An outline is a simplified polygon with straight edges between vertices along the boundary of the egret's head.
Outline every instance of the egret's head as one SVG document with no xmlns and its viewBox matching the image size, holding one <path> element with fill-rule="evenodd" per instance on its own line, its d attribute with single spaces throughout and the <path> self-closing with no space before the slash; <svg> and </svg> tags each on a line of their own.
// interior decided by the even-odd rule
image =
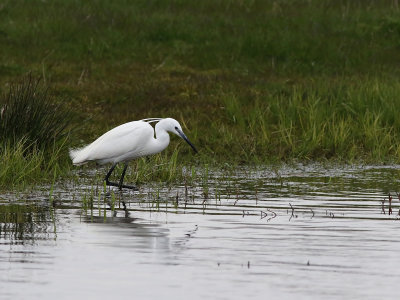
<svg viewBox="0 0 400 300">
<path fill-rule="evenodd" d="M 164 128 L 168 131 L 177 135 L 186 141 L 196 153 L 198 152 L 196 148 L 194 146 L 189 140 L 183 132 L 182 128 L 178 121 L 174 120 L 176 119 L 169 118 L 165 118 L 167 119 L 162 120 Z"/>
</svg>

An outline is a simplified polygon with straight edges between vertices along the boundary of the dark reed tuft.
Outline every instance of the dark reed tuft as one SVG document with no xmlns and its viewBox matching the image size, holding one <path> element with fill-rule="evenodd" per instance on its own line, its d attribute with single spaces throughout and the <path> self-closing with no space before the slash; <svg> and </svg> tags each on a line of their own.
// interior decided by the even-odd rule
<svg viewBox="0 0 400 300">
<path fill-rule="evenodd" d="M 9 92 L 0 102 L 0 138 L 3 145 L 7 143 L 13 145 L 22 140 L 33 148 L 44 150 L 65 138 L 68 133 L 68 128 L 70 123 L 71 113 L 60 101 L 56 101 L 47 88 L 40 84 L 40 79 L 34 79 L 31 74 L 22 79 L 21 83 L 15 83 L 11 84 Z"/>
</svg>

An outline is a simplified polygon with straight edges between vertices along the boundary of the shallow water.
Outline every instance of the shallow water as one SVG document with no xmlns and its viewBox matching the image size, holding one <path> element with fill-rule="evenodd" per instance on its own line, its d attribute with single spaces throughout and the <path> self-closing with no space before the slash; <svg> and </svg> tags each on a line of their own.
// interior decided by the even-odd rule
<svg viewBox="0 0 400 300">
<path fill-rule="evenodd" d="M 107 299 L 111 297 L 118 299 L 188 299 L 265 299 L 271 297 L 282 299 L 397 299 L 397 285 L 400 280 L 400 220 L 398 215 L 400 203 L 395 191 L 400 191 L 400 166 L 362 166 L 335 168 L 299 165 L 280 169 L 238 170 L 235 174 L 211 173 L 206 180 L 200 178 L 193 184 L 178 186 L 161 186 L 153 184 L 141 187 L 139 192 L 108 192 L 106 197 L 83 184 L 60 184 L 56 186 L 49 201 L 50 187 L 43 187 L 37 192 L 1 195 L 0 212 L 0 299 Z M 393 214 L 389 215 L 388 193 L 393 196 L 392 207 Z M 124 212 L 122 201 L 128 206 Z"/>
</svg>

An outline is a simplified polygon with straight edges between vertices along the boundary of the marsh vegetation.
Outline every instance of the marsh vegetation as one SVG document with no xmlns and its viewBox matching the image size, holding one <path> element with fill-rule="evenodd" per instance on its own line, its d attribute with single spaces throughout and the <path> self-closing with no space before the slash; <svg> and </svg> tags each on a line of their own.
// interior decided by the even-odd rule
<svg viewBox="0 0 400 300">
<path fill-rule="evenodd" d="M 79 127 L 65 143 L 69 147 L 88 143 L 107 130 L 127 121 L 149 117 L 172 116 L 182 122 L 185 131 L 202 152 L 194 160 L 189 150 L 176 143 L 157 159 L 165 166 L 170 166 L 169 157 L 179 154 L 178 165 L 195 164 L 254 164 L 287 161 L 333 160 L 344 162 L 365 161 L 379 163 L 400 161 L 400 128 L 397 114 L 399 103 L 398 65 L 400 58 L 398 49 L 400 21 L 396 1 L 203 1 L 197 4 L 179 1 L 137 1 L 128 4 L 124 1 L 81 3 L 70 1 L 35 2 L 29 1 L 4 2 L 0 9 L 0 41 L 2 45 L 0 63 L 0 87 L 3 93 L 9 92 L 9 85 L 28 72 L 42 78 L 42 84 L 52 87 L 55 99 L 60 99 L 74 114 L 73 125 Z M 59 149 L 45 137 L 46 148 Z M 66 157 L 65 146 L 59 153 Z"/>
</svg>

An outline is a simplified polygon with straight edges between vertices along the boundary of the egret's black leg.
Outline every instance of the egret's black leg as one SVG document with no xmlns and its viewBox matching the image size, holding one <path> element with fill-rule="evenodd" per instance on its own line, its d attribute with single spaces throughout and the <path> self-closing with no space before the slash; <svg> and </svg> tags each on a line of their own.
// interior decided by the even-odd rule
<svg viewBox="0 0 400 300">
<path fill-rule="evenodd" d="M 123 173 L 122 171 L 121 177 L 119 183 L 119 189 L 121 190 L 123 185 L 123 181 L 126 171 L 126 170 L 128 166 L 126 162 L 124 165 Z"/>
<path fill-rule="evenodd" d="M 109 183 L 109 180 L 108 180 L 111 175 L 117 164 L 118 163 L 113 164 L 112 166 L 106 175 L 105 179 L 104 180 L 106 183 L 106 185 L 109 185 L 110 181 Z"/>
<path fill-rule="evenodd" d="M 134 186 L 124 185 L 122 184 L 125 174 L 127 166 L 127 164 L 125 164 L 123 172 L 119 183 L 111 182 L 109 181 L 109 177 L 110 177 L 117 164 L 116 162 L 111 168 L 107 174 L 105 178 L 106 185 L 110 186 L 114 186 L 119 188 L 121 190 L 122 188 L 126 188 L 136 190 L 138 189 Z"/>
<path fill-rule="evenodd" d="M 118 186 L 121 191 L 123 187 L 124 188 L 135 190 L 139 190 L 134 186 L 128 185 L 123 185 L 123 181 L 128 165 L 129 164 L 125 163 L 124 166 L 123 172 L 122 172 L 119 184 L 119 186 Z M 125 209 L 126 209 L 125 203 L 124 205 Z"/>
<path fill-rule="evenodd" d="M 105 180 L 107 186 L 114 186 L 119 187 L 119 184 L 112 182 L 109 181 L 109 177 L 110 177 L 117 164 L 116 162 L 110 169 L 107 174 L 104 180 Z"/>
</svg>

